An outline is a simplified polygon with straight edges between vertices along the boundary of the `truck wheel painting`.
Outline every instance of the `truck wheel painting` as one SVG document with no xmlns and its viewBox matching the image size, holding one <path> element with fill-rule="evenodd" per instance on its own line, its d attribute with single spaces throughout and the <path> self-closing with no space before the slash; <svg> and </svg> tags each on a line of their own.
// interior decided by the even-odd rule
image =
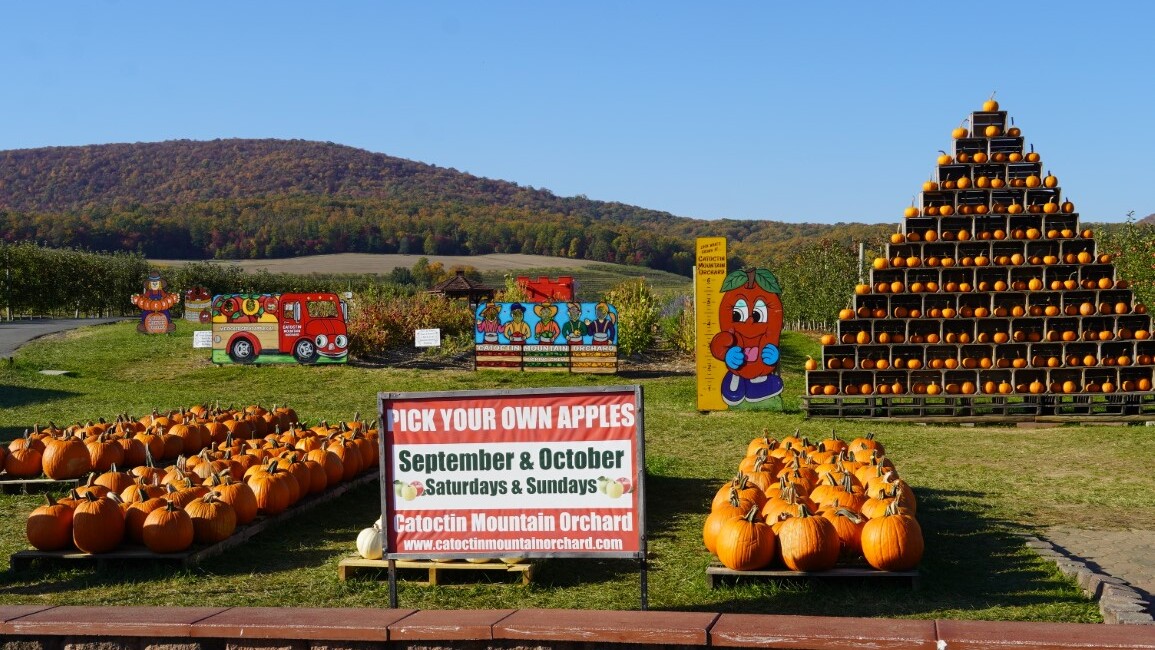
<svg viewBox="0 0 1155 650">
<path fill-rule="evenodd" d="M 282 293 L 278 294 L 225 294 L 214 296 L 210 310 L 213 336 L 212 362 L 217 363 L 251 364 L 258 363 L 295 363 L 306 364 L 345 363 L 348 355 L 347 305 L 334 293 Z"/>
</svg>

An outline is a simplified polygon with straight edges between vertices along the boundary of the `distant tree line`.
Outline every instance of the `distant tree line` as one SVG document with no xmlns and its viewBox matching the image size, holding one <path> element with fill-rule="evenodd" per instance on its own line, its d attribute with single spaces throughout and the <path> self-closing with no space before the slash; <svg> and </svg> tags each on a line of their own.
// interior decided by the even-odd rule
<svg viewBox="0 0 1155 650">
<path fill-rule="evenodd" d="M 99 145 L 0 151 L 0 236 L 10 242 L 36 241 L 52 247 L 135 252 L 154 259 L 255 259 L 338 252 L 403 253 L 424 255 L 537 254 L 644 266 L 690 276 L 696 236 L 724 236 L 737 259 L 754 261 L 786 258 L 813 241 L 827 239 L 848 245 L 884 234 L 894 225 L 834 224 L 790 224 L 766 220 L 690 219 L 626 204 L 555 195 L 551 192 L 330 143 L 277 140 L 219 140 Z"/>
</svg>

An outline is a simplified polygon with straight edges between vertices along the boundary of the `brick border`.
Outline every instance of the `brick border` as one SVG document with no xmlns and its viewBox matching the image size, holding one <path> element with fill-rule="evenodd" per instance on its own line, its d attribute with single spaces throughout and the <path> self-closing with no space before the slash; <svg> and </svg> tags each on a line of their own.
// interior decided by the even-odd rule
<svg viewBox="0 0 1155 650">
<path fill-rule="evenodd" d="M 669 611 L 505 610 L 427 610 L 368 608 L 237 608 L 104 607 L 16 605 L 0 607 L 0 650 L 367 650 L 373 648 L 442 648 L 448 650 L 474 650 L 479 648 L 580 650 L 607 644 L 637 650 L 698 647 L 775 648 L 831 650 L 920 648 L 959 650 L 1076 650 L 1080 649 L 1155 650 L 1155 626 L 821 617 Z M 1100 583 L 1104 592 L 1115 583 Z"/>
<path fill-rule="evenodd" d="M 1124 580 L 1093 569 L 1082 559 L 1065 552 L 1061 548 L 1046 540 L 1029 535 L 1024 537 L 1026 546 L 1036 552 L 1040 557 L 1052 561 L 1062 573 L 1076 580 L 1082 590 L 1089 598 L 1097 600 L 1105 623 L 1114 624 L 1155 625 L 1155 619 L 1149 611 L 1150 605 L 1141 594 Z"/>
</svg>

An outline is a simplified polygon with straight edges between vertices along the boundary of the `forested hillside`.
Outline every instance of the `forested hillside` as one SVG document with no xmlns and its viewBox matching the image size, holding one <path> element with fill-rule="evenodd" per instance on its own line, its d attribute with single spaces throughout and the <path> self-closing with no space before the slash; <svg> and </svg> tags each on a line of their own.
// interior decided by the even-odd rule
<svg viewBox="0 0 1155 650">
<path fill-rule="evenodd" d="M 788 224 L 769 221 L 695 220 L 624 204 L 555 195 L 551 192 L 335 144 L 292 140 L 220 140 L 100 145 L 0 151 L 0 235 L 9 241 L 31 240 L 52 246 L 140 252 L 152 258 L 258 258 L 344 252 L 444 254 L 529 253 L 641 265 L 689 275 L 693 262 L 693 238 L 700 236 L 726 236 L 733 254 L 747 263 L 771 264 L 806 245 L 826 238 L 845 245 L 860 240 L 877 241 L 894 226 L 851 224 Z"/>
</svg>

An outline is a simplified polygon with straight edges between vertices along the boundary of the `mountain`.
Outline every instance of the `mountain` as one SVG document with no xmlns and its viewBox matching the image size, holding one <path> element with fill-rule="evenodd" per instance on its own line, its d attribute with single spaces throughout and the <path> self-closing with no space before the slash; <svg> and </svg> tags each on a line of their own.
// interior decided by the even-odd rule
<svg viewBox="0 0 1155 650">
<path fill-rule="evenodd" d="M 30 239 L 54 245 L 141 252 L 150 257 L 265 258 L 321 253 L 356 252 L 445 254 L 527 253 L 644 265 L 690 275 L 695 236 L 726 236 L 736 257 L 760 264 L 797 250 L 800 243 L 829 237 L 842 243 L 883 237 L 894 225 L 836 224 L 786 224 L 772 221 L 696 220 L 620 203 L 559 196 L 543 190 L 336 144 L 296 140 L 225 140 L 93 145 L 0 151 L 0 231 L 7 240 Z"/>
</svg>

